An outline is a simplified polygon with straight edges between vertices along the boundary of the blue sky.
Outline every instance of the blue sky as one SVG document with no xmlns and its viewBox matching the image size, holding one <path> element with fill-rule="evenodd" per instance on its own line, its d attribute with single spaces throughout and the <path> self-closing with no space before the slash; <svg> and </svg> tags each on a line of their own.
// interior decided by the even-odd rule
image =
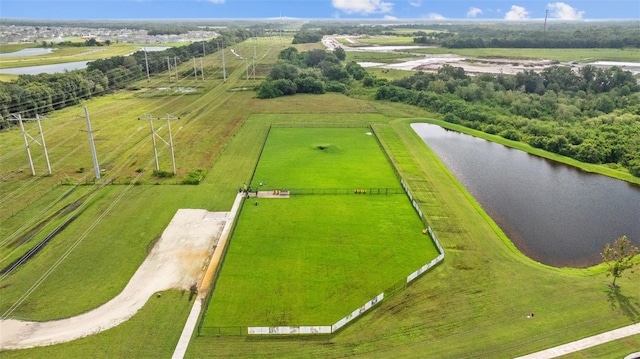
<svg viewBox="0 0 640 359">
<path fill-rule="evenodd" d="M 332 18 L 351 19 L 355 18 L 378 19 L 386 18 L 391 19 L 500 19 L 513 20 L 542 19 L 547 8 L 550 18 L 569 20 L 629 19 L 640 19 L 640 0 L 575 0 L 571 1 L 505 0 L 0 0 L 0 18 L 57 19 L 191 19 L 214 18 L 269 18 L 281 16 L 300 18 Z"/>
</svg>

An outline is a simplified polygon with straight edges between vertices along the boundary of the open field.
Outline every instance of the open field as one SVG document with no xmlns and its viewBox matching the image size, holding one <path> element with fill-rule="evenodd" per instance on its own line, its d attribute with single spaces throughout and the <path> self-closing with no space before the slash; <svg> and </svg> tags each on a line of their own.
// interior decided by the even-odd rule
<svg viewBox="0 0 640 359">
<path fill-rule="evenodd" d="M 583 270 L 545 267 L 522 256 L 481 208 L 452 177 L 408 125 L 433 116 L 418 109 L 398 104 L 361 100 L 340 95 L 300 95 L 270 100 L 255 100 L 251 91 L 233 92 L 228 89 L 245 85 L 243 65 L 238 61 L 227 85 L 207 84 L 201 95 L 142 98 L 126 93 L 85 101 L 102 141 L 97 141 L 101 155 L 113 164 L 108 176 L 135 179 L 137 166 L 147 168 L 140 179 L 144 184 L 162 183 L 158 186 L 133 186 L 117 204 L 95 239 L 84 241 L 63 264 L 71 273 L 60 270 L 28 297 L 20 314 L 39 319 L 72 315 L 104 301 L 126 283 L 128 274 L 142 262 L 148 248 L 179 206 L 199 206 L 212 210 L 229 210 L 239 185 L 249 180 L 260 151 L 260 145 L 270 122 L 295 121 L 298 114 L 310 114 L 314 121 L 352 121 L 365 112 L 418 200 L 448 254 L 444 262 L 401 293 L 383 301 L 379 307 L 332 337 L 295 338 L 195 337 L 189 348 L 187 357 L 369 357 L 511 357 L 542 349 L 640 321 L 640 271 L 619 280 L 620 291 L 609 290 L 602 266 Z M 16 130 L 0 133 L 1 157 L 0 173 L 9 179 L 0 183 L 0 228 L 8 233 L 20 227 L 17 219 L 7 228 L 12 213 L 29 220 L 49 204 L 36 200 L 69 176 L 71 184 L 88 179 L 91 164 L 82 123 L 80 106 L 48 115 L 53 120 L 44 130 L 51 147 L 78 148 L 69 158 L 61 150 L 56 157 L 53 176 L 30 177 L 14 170 L 27 166 L 19 135 Z M 173 291 L 151 301 L 136 316 L 119 327 L 88 338 L 57 346 L 1 353 L 4 358 L 125 357 L 168 357 L 174 348 L 189 310 L 188 295 Z M 158 180 L 149 175 L 153 165 L 147 124 L 136 121 L 143 112 L 180 114 L 183 128 L 175 138 L 179 180 L 191 169 L 204 168 L 208 172 L 200 186 L 186 187 L 171 185 L 171 180 Z M 32 282 L 61 250 L 53 246 L 71 246 L 72 232 L 60 236 L 25 266 L 0 282 L 3 309 L 9 305 L 6 299 L 20 296 L 27 284 L 16 284 L 19 280 Z M 625 354 L 638 346 L 637 336 L 583 352 L 573 357 L 598 358 L 608 353 Z M 118 186 L 105 188 L 92 206 L 108 207 L 123 189 Z M 89 228 L 96 219 L 84 215 L 74 222 L 78 234 Z M 148 86 L 159 86 L 167 81 L 158 77 Z M 166 149 L 161 154 L 163 169 L 168 166 Z M 185 79 L 173 85 L 192 84 L 196 81 Z M 256 121 L 250 114 L 269 114 Z M 140 152 L 124 150 L 140 144 Z M 529 312 L 536 312 L 535 320 L 525 318 Z M 39 175 L 43 173 L 42 161 L 37 163 Z M 264 61 L 275 61 L 275 51 Z M 86 173 L 76 173 L 80 166 L 87 168 Z M 110 138 L 119 136 L 122 147 Z M 9 199 L 5 194 L 9 192 L 19 191 Z"/>
<path fill-rule="evenodd" d="M 386 46 L 403 45 L 414 45 L 413 37 L 399 36 L 378 36 L 374 37 L 360 37 L 355 40 L 359 43 L 374 45 Z"/>
<path fill-rule="evenodd" d="M 391 63 L 396 63 L 414 60 L 420 58 L 419 56 L 411 55 L 406 53 L 384 52 L 357 52 L 347 51 L 347 61 L 366 62 Z"/>
<path fill-rule="evenodd" d="M 439 47 L 410 50 L 412 52 L 426 54 L 454 54 L 464 56 L 483 58 L 543 59 L 565 62 L 578 62 L 582 63 L 586 62 L 603 61 L 626 61 L 637 62 L 640 57 L 640 49 L 627 48 L 625 49 L 558 49 L 496 48 L 460 49 L 452 49 Z"/>
<path fill-rule="evenodd" d="M 266 189 L 309 188 L 370 188 L 374 187 L 391 188 L 400 188 L 400 184 L 380 149 L 378 143 L 368 128 L 287 128 L 272 127 L 250 187 L 257 188 L 259 183 L 264 182 Z M 309 126 L 314 124 L 308 121 Z"/>
<path fill-rule="evenodd" d="M 203 334 L 208 333 L 207 327 L 298 325 L 330 325 L 342 317 L 433 259 L 439 254 L 429 237 L 422 234 L 422 223 L 412 208 L 390 166 L 368 128 L 287 128 L 273 127 L 270 132 L 253 180 L 252 188 L 267 189 L 310 188 L 321 189 L 341 188 L 349 190 L 337 195 L 294 195 L 285 199 L 254 199 L 246 201 L 228 252 L 203 325 Z M 379 187 L 395 189 L 391 195 L 355 195 L 353 189 Z M 264 188 L 258 185 L 264 181 Z"/>
<path fill-rule="evenodd" d="M 330 325 L 393 285 L 406 279 L 409 274 L 439 255 L 430 238 L 422 234 L 422 224 L 405 195 L 352 195 L 302 195 L 284 199 L 258 199 L 259 205 L 255 207 L 253 199 L 246 201 L 209 306 L 203 326 L 203 335 L 208 334 L 206 327 L 300 325 Z"/>
</svg>

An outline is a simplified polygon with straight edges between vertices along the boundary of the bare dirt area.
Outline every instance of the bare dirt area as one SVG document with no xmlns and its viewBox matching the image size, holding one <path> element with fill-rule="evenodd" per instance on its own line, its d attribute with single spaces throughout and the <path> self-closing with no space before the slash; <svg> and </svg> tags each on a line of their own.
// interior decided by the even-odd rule
<svg viewBox="0 0 640 359">
<path fill-rule="evenodd" d="M 412 71 L 435 72 L 445 64 L 463 68 L 468 75 L 477 75 L 486 73 L 495 74 L 513 75 L 526 70 L 532 70 L 539 73 L 549 66 L 559 65 L 572 67 L 577 71 L 583 64 L 560 62 L 553 60 L 534 60 L 507 58 L 480 58 L 450 54 L 431 54 L 417 53 L 411 50 L 422 48 L 428 48 L 433 46 L 374 46 L 358 43 L 357 36 L 325 36 L 322 41 L 326 48 L 332 51 L 340 47 L 347 52 L 373 52 L 402 53 L 418 57 L 414 60 L 395 63 L 384 63 L 368 62 L 360 63 L 360 66 Z M 640 63 L 634 62 L 616 62 L 598 61 L 589 64 L 604 68 L 612 66 L 618 66 L 625 70 L 630 71 L 634 74 L 640 73 Z M 337 38 L 344 39 L 354 46 L 344 46 Z"/>
<path fill-rule="evenodd" d="M 32 322 L 13 320 L 0 321 L 0 349 L 19 349 L 56 344 L 92 335 L 116 326 L 132 317 L 146 302 L 150 297 L 160 291 L 171 289 L 181 289 L 188 290 L 194 285 L 199 285 L 210 258 L 216 246 L 226 222 L 234 219 L 226 212 L 212 212 L 196 209 L 179 209 L 150 253 L 121 293 L 105 304 L 89 312 L 70 318 L 46 322 Z"/>
</svg>

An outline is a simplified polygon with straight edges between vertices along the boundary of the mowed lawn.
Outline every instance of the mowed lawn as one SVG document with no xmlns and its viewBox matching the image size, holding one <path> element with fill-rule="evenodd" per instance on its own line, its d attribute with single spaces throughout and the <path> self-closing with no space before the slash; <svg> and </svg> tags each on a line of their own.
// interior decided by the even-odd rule
<svg viewBox="0 0 640 359">
<path fill-rule="evenodd" d="M 208 334 L 207 327 L 297 325 L 330 325 L 378 294 L 403 280 L 411 273 L 437 256 L 437 250 L 428 236 L 422 234 L 423 225 L 405 194 L 379 195 L 349 193 L 340 195 L 295 195 L 289 198 L 250 198 L 245 203 L 209 305 L 201 334 Z M 272 128 L 260 160 L 253 183 L 263 181 L 270 188 L 343 188 L 400 187 L 399 183 L 373 135 L 365 128 Z"/>
<path fill-rule="evenodd" d="M 252 188 L 258 188 L 261 181 L 266 189 L 314 188 L 400 188 L 400 184 L 377 141 L 368 128 L 281 128 L 273 127 L 270 132 L 253 179 Z"/>
</svg>

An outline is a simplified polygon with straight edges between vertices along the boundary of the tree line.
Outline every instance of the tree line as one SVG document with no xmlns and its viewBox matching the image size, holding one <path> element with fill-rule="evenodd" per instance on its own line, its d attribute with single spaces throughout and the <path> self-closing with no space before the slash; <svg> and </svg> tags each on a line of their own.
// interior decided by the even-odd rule
<svg viewBox="0 0 640 359">
<path fill-rule="evenodd" d="M 326 92 L 336 92 L 348 94 L 352 79 L 361 80 L 366 76 L 366 71 L 355 62 L 341 63 L 347 58 L 343 49 L 339 48 L 332 52 L 316 49 L 301 53 L 293 46 L 279 52 L 279 61 L 274 66 L 266 79 L 256 89 L 258 98 L 272 98 L 299 93 L 305 93 L 322 94 Z"/>
<path fill-rule="evenodd" d="M 512 76 L 485 74 L 473 77 L 467 76 L 462 68 L 445 65 L 435 73 L 419 72 L 409 77 L 396 80 L 378 88 L 375 93 L 375 99 L 407 103 L 442 114 L 445 121 L 459 124 L 512 140 L 525 142 L 535 147 L 590 163 L 624 167 L 635 176 L 640 177 L 640 87 L 632 74 L 617 67 L 603 69 L 588 65 L 581 67 L 576 73 L 570 67 L 552 66 L 539 73 L 531 70 L 524 71 Z"/>
<path fill-rule="evenodd" d="M 24 117 L 33 117 L 37 114 L 45 114 L 51 111 L 78 104 L 81 100 L 106 94 L 126 87 L 133 82 L 143 79 L 146 75 L 145 51 L 138 51 L 129 56 L 119 56 L 90 62 L 85 69 L 53 74 L 21 75 L 16 80 L 9 82 L 0 82 L 0 129 L 8 127 L 7 119 L 14 113 L 19 113 Z M 171 58 L 171 63 L 181 63 L 203 55 L 203 41 L 184 46 L 171 48 L 163 51 L 147 53 L 149 73 L 154 74 L 168 70 L 167 58 Z M 219 38 L 204 42 L 204 51 L 208 54 L 218 51 L 218 41 L 222 41 L 225 47 L 232 44 L 243 41 L 252 36 L 252 32 L 244 30 L 222 32 Z"/>
<path fill-rule="evenodd" d="M 549 28 L 545 31 L 541 24 L 514 26 L 503 26 L 497 27 L 488 25 L 464 26 L 434 26 L 433 29 L 447 29 L 443 32 L 427 33 L 414 33 L 414 43 L 437 45 L 449 48 L 623 48 L 627 47 L 640 48 L 640 24 L 636 23 L 614 24 L 610 23 L 596 24 L 579 24 L 571 25 L 550 23 Z"/>
</svg>

